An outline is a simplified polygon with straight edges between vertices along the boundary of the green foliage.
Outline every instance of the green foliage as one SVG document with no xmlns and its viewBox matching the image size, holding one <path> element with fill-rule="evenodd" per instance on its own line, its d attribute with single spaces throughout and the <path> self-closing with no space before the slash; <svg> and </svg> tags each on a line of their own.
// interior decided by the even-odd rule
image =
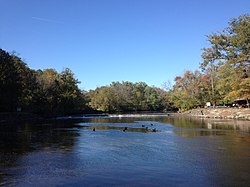
<svg viewBox="0 0 250 187">
<path fill-rule="evenodd" d="M 0 111 L 9 112 L 15 112 L 17 107 L 21 107 L 23 111 L 33 112 L 34 113 L 50 115 L 69 114 L 91 109 L 104 112 L 142 111 L 153 111 L 162 110 L 168 107 L 168 98 L 166 92 L 158 88 L 148 86 L 146 83 L 142 82 L 133 83 L 129 82 L 114 82 L 109 86 L 103 86 L 89 92 L 81 91 L 78 87 L 79 82 L 74 76 L 73 72 L 67 68 L 59 73 L 53 69 L 38 70 L 36 71 L 29 68 L 20 58 L 15 55 L 11 55 L 3 50 L 0 50 L 1 59 L 0 68 L 0 95 Z"/>
<path fill-rule="evenodd" d="M 135 83 L 127 82 L 114 82 L 109 86 L 103 86 L 91 91 L 90 94 L 91 101 L 90 102 L 90 106 L 95 109 L 100 111 L 107 112 L 114 112 L 137 111 L 153 111 L 162 110 L 167 106 L 163 104 L 167 100 L 166 98 L 165 92 L 161 89 L 148 86 L 146 83 L 142 82 Z"/>
<path fill-rule="evenodd" d="M 31 84 L 34 80 L 34 71 L 33 71 L 27 67 L 27 66 L 20 58 L 13 54 L 11 55 L 3 50 L 1 48 L 0 51 L 0 111 L 7 111 L 9 112 L 16 111 L 16 108 L 19 107 L 25 103 L 28 105 L 31 101 L 32 93 L 32 84 Z"/>
<path fill-rule="evenodd" d="M 10 55 L 10 54 L 1 49 L 0 50 L 0 112 L 16 112 L 17 107 L 21 107 L 23 111 L 36 112 L 34 113 L 52 114 L 50 115 L 59 114 L 66 114 L 70 113 L 79 112 L 83 110 L 86 102 L 81 90 L 79 89 L 77 85 L 79 82 L 74 76 L 73 72 L 67 68 L 63 71 L 61 73 L 57 73 L 54 69 L 50 69 L 42 70 L 35 71 L 29 68 L 19 57 L 14 54 Z"/>
<path fill-rule="evenodd" d="M 103 87 L 98 88 L 90 94 L 91 96 L 91 101 L 90 103 L 91 107 L 99 111 L 108 112 L 116 111 L 117 109 L 117 101 L 118 101 L 113 89 L 109 87 L 105 86 L 101 86 Z"/>
<path fill-rule="evenodd" d="M 38 88 L 36 91 L 36 96 L 34 100 L 37 112 L 41 113 L 45 112 L 49 112 L 53 114 L 67 114 L 74 113 L 78 111 L 82 111 L 84 108 L 84 97 L 81 91 L 77 85 L 79 83 L 78 80 L 74 78 L 74 75 L 71 70 L 67 68 L 63 71 L 61 73 L 57 73 L 54 69 L 38 70 L 37 73 L 37 80 Z"/>
</svg>

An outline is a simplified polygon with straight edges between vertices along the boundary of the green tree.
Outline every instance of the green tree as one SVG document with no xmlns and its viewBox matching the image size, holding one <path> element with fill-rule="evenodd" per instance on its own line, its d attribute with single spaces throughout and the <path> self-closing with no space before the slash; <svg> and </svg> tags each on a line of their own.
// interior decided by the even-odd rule
<svg viewBox="0 0 250 187">
<path fill-rule="evenodd" d="M 48 113 L 52 114 L 56 111 L 58 106 L 60 102 L 59 93 L 60 95 L 61 90 L 60 86 L 61 82 L 59 74 L 53 69 L 46 69 L 44 70 L 38 70 L 36 73 L 37 82 L 38 86 L 34 100 L 34 106 L 35 112 L 42 113 Z"/>
<path fill-rule="evenodd" d="M 114 90 L 115 96 L 117 100 L 116 105 L 117 103 L 116 109 L 117 107 L 117 111 L 130 111 L 134 110 L 133 95 L 133 83 L 129 82 L 121 82 L 123 83 L 118 82 L 114 82 L 111 84 L 111 88 Z"/>
<path fill-rule="evenodd" d="M 160 90 L 159 90 L 156 88 L 147 86 L 145 89 L 145 98 L 147 105 L 147 109 L 151 111 L 163 110 L 164 108 L 164 99 L 162 95 L 159 94 Z"/>
<path fill-rule="evenodd" d="M 166 92 L 158 88 L 148 86 L 146 83 L 142 82 L 135 83 L 127 82 L 113 82 L 110 86 L 106 86 L 98 87 L 97 89 L 90 91 L 90 105 L 93 109 L 105 112 L 114 112 L 137 111 L 151 111 L 162 110 L 166 107 L 167 109 L 168 105 L 164 102 L 167 101 L 166 96 Z"/>
<path fill-rule="evenodd" d="M 133 100 L 134 108 L 136 111 L 144 111 L 149 110 L 148 105 L 147 107 L 147 103 L 145 99 L 145 89 L 147 88 L 147 84 L 144 82 L 136 82 L 138 83 L 134 83 L 133 88 L 133 93 L 132 91 L 133 96 Z"/>
<path fill-rule="evenodd" d="M 60 73 L 59 73 L 53 69 L 39 70 L 36 71 L 31 69 L 15 54 L 10 54 L 0 48 L 0 112 L 12 112 L 16 111 L 17 107 L 21 107 L 25 111 L 47 114 L 65 114 L 79 112 L 83 110 L 86 106 L 85 93 L 78 88 L 79 81 L 74 76 L 73 72 L 67 68 Z"/>
<path fill-rule="evenodd" d="M 11 54 L 1 49 L 0 50 L 0 111 L 12 112 L 16 111 L 17 107 L 27 108 L 31 105 L 33 96 L 33 90 L 35 86 L 34 84 L 35 80 L 35 72 L 28 67 L 15 53 Z"/>
<path fill-rule="evenodd" d="M 60 78 L 60 83 L 61 83 L 60 87 L 60 91 L 59 95 L 60 105 L 59 105 L 61 112 L 66 113 L 72 113 L 83 110 L 84 108 L 85 102 L 84 97 L 81 91 L 78 87 L 78 85 L 80 82 L 74 77 L 74 73 L 68 68 L 67 68 L 64 70 L 59 74 Z"/>
<path fill-rule="evenodd" d="M 82 111 L 85 107 L 85 103 L 84 96 L 78 86 L 79 81 L 75 78 L 73 72 L 67 68 L 60 73 L 59 73 L 53 69 L 39 70 L 37 72 L 37 78 L 38 88 L 35 101 L 35 107 L 37 112 L 40 113 L 63 114 L 68 114 Z"/>
<path fill-rule="evenodd" d="M 117 103 L 117 99 L 115 95 L 116 95 L 113 89 L 107 86 L 101 86 L 103 87 L 98 87 L 95 91 L 91 91 L 91 100 L 90 105 L 93 109 L 104 112 L 112 112 L 117 111 L 117 107 L 116 109 Z"/>
</svg>

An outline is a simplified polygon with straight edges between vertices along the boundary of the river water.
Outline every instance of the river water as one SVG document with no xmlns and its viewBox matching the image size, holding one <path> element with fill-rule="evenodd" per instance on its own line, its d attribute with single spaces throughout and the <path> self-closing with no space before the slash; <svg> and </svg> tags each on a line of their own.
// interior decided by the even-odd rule
<svg viewBox="0 0 250 187">
<path fill-rule="evenodd" d="M 126 117 L 114 116 L 115 117 L 89 118 L 78 118 L 60 119 L 38 124 L 27 123 L 21 124 L 0 124 L 0 186 L 128 186 L 250 186 L 250 122 L 244 121 L 222 120 L 211 120 L 166 116 L 130 116 Z"/>
</svg>

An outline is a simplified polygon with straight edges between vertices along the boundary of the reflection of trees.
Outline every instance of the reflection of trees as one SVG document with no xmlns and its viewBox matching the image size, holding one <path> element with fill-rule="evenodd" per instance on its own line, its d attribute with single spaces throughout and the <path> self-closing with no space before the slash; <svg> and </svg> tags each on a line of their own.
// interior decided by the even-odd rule
<svg viewBox="0 0 250 187">
<path fill-rule="evenodd" d="M 250 133 L 250 121 L 238 120 L 212 120 L 212 123 L 213 129 L 223 129 L 227 130 L 225 129 L 232 130 L 238 130 L 248 133 Z"/>
<path fill-rule="evenodd" d="M 155 121 L 173 125 L 174 126 L 178 128 L 195 129 L 200 129 L 221 130 L 238 130 L 249 133 L 250 131 L 250 121 L 237 120 L 227 119 L 213 119 L 205 118 L 207 119 L 201 118 L 190 117 L 186 116 L 176 115 L 174 116 L 170 116 L 166 117 L 162 116 L 138 117 L 126 117 L 118 118 L 120 117 L 104 118 L 90 118 L 78 120 L 79 124 L 80 122 L 93 123 L 133 123 L 137 121 Z M 210 131 L 211 136 L 212 135 L 220 134 L 222 133 L 217 131 L 212 132 Z M 204 131 L 200 133 L 206 134 L 210 134 L 208 132 Z"/>
<path fill-rule="evenodd" d="M 19 157 L 24 154 L 30 152 L 46 148 L 50 148 L 50 150 L 57 149 L 64 151 L 71 151 L 75 141 L 75 137 L 79 136 L 78 130 L 76 129 L 69 130 L 65 129 L 74 126 L 71 124 L 66 124 L 60 123 L 62 124 L 50 124 L 46 125 L 28 124 L 8 125 L 4 126 L 0 126 L 0 167 L 6 167 L 13 166 L 16 162 Z"/>
<path fill-rule="evenodd" d="M 183 166 L 188 162 L 192 163 L 192 167 L 197 169 L 193 170 L 194 175 L 198 171 L 204 172 L 204 174 L 197 173 L 197 176 L 203 176 L 206 181 L 211 181 L 210 186 L 247 186 L 249 183 L 249 147 L 250 139 L 249 132 L 250 122 L 247 121 L 216 119 L 205 119 L 177 116 L 171 116 L 161 120 L 161 122 L 173 125 L 178 128 L 172 129 L 177 136 L 174 140 L 174 144 L 181 155 L 178 161 L 180 163 L 184 160 Z M 179 135 L 180 136 L 185 138 L 178 139 Z M 239 133 L 239 131 L 247 132 L 245 133 Z M 208 122 L 212 126 L 209 128 Z"/>
<path fill-rule="evenodd" d="M 179 116 L 170 116 L 172 117 L 163 118 L 162 122 L 164 123 L 168 123 L 174 125 L 175 127 L 182 128 L 202 128 L 206 125 L 205 124 L 203 119 L 194 118 Z"/>
<path fill-rule="evenodd" d="M 237 120 L 225 119 L 204 119 L 192 117 L 178 116 L 169 116 L 171 117 L 162 118 L 161 122 L 166 123 L 168 123 L 174 125 L 175 127 L 182 128 L 192 129 L 195 128 L 215 130 L 238 130 L 249 133 L 250 131 L 250 121 Z M 211 133 L 210 132 L 211 135 L 222 134 L 215 131 L 210 131 Z M 208 134 L 207 131 L 204 131 L 201 133 Z"/>
</svg>

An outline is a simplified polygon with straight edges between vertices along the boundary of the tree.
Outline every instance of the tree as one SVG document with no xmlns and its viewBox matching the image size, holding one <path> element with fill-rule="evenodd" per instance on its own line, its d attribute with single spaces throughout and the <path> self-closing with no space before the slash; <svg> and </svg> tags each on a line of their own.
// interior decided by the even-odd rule
<svg viewBox="0 0 250 187">
<path fill-rule="evenodd" d="M 60 102 L 60 108 L 61 112 L 66 113 L 72 113 L 83 110 L 85 104 L 83 95 L 81 91 L 78 87 L 79 82 L 80 83 L 74 76 L 73 72 L 68 68 L 64 69 L 59 75 L 60 76 L 61 88 L 59 96 Z"/>
<path fill-rule="evenodd" d="M 0 50 L 0 110 L 3 111 L 15 111 L 15 110 L 17 106 L 18 94 L 18 92 L 17 87 L 18 89 L 17 80 L 17 75 L 14 64 L 13 60 L 10 54 L 1 49 Z"/>
<path fill-rule="evenodd" d="M 53 114 L 55 110 L 56 111 L 60 101 L 59 99 L 60 89 L 61 91 L 60 84 L 60 77 L 58 73 L 53 69 L 47 69 L 43 70 L 38 70 L 36 73 L 37 82 L 38 86 L 34 100 L 34 108 L 35 112 L 42 113 L 48 113 Z"/>
<path fill-rule="evenodd" d="M 79 81 L 74 76 L 73 72 L 67 68 L 60 73 L 59 73 L 53 69 L 38 70 L 36 71 L 29 68 L 15 53 L 11 54 L 1 49 L 0 50 L 0 112 L 15 112 L 18 106 L 24 111 L 47 114 L 68 114 L 82 111 L 86 105 L 85 95 L 78 87 Z"/>
<path fill-rule="evenodd" d="M 90 91 L 90 106 L 94 109 L 105 112 L 114 112 L 137 111 L 147 111 L 152 110 L 150 111 L 162 110 L 169 105 L 165 104 L 166 98 L 166 94 L 163 90 L 153 87 L 148 86 L 146 83 L 142 82 L 135 83 L 127 82 L 113 82 L 110 86 L 106 86 L 98 87 L 97 89 Z"/>
<path fill-rule="evenodd" d="M 91 91 L 91 100 L 90 105 L 93 109 L 104 112 L 112 112 L 117 111 L 117 107 L 116 109 L 117 104 L 117 100 L 115 95 L 116 95 L 113 89 L 107 86 L 101 86 L 103 87 L 98 87 L 95 91 Z"/>
<path fill-rule="evenodd" d="M 29 68 L 15 53 L 11 54 L 1 49 L 0 50 L 0 111 L 11 112 L 16 111 L 17 107 L 27 108 L 31 104 L 33 95 L 33 91 L 35 79 L 34 71 Z"/>
<path fill-rule="evenodd" d="M 147 86 L 148 85 L 144 82 L 136 82 L 138 83 L 134 83 L 133 87 L 132 96 L 133 94 L 133 99 L 134 109 L 137 111 L 144 111 L 149 110 L 149 109 L 147 105 L 147 103 L 145 99 L 145 90 Z"/>
<path fill-rule="evenodd" d="M 38 90 L 36 95 L 35 104 L 36 111 L 39 113 L 63 114 L 68 114 L 72 113 L 79 112 L 84 109 L 85 102 L 84 97 L 81 91 L 77 85 L 80 82 L 74 78 L 74 73 L 69 69 L 67 68 L 60 73 L 59 73 L 53 69 L 39 70 L 37 72 L 37 76 Z"/>
<path fill-rule="evenodd" d="M 133 95 L 133 83 L 129 82 L 121 82 L 123 83 L 117 82 L 113 82 L 110 86 L 114 91 L 116 99 L 117 99 L 117 107 L 116 105 L 117 111 L 132 111 L 134 110 Z"/>
<path fill-rule="evenodd" d="M 220 33 L 214 33 L 208 36 L 210 47 L 204 49 L 204 52 L 202 56 L 204 60 L 201 64 L 202 69 L 210 78 L 210 82 L 211 92 L 210 97 L 214 104 L 222 100 L 226 100 L 232 102 L 237 98 L 244 98 L 248 101 L 250 97 L 250 91 L 248 85 L 249 76 L 250 68 L 250 15 L 243 15 L 238 18 L 234 18 L 229 22 L 229 26 Z M 223 88 L 223 84 L 228 85 Z"/>
<path fill-rule="evenodd" d="M 169 91 L 171 101 L 173 102 L 174 106 L 180 109 L 181 110 L 186 110 L 191 109 L 197 107 L 204 106 L 205 101 L 204 99 L 206 92 L 206 77 L 203 75 L 198 71 L 193 72 L 191 71 L 186 71 L 183 76 L 184 77 L 178 76 L 175 79 L 175 84 L 172 90 Z"/>
<path fill-rule="evenodd" d="M 163 110 L 166 105 L 164 104 L 165 98 L 163 98 L 164 96 L 162 90 L 158 89 L 154 87 L 147 86 L 145 89 L 145 98 L 147 105 L 148 110 L 152 111 Z"/>
</svg>

